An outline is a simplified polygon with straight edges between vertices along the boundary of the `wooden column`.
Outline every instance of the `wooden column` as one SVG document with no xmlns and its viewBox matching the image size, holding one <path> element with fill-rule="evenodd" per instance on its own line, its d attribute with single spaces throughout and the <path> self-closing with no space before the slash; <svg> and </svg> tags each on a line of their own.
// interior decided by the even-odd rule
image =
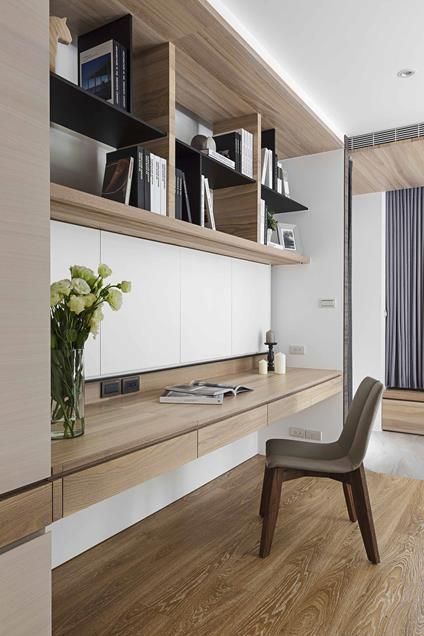
<svg viewBox="0 0 424 636">
<path fill-rule="evenodd" d="M 175 218 L 175 46 L 169 42 L 135 55 L 133 63 L 133 93 L 134 113 L 142 118 L 148 123 L 157 127 L 167 133 L 166 138 L 144 143 L 143 146 L 168 160 L 167 178 L 168 188 L 168 196 L 167 215 Z"/>
<path fill-rule="evenodd" d="M 257 242 L 259 238 L 260 205 L 261 193 L 261 114 L 256 113 L 226 120 L 214 124 L 214 134 L 225 132 L 240 128 L 244 128 L 254 134 L 254 171 L 253 176 L 257 181 L 253 184 L 233 187 L 214 191 L 214 211 L 217 229 L 235 235 Z"/>
</svg>

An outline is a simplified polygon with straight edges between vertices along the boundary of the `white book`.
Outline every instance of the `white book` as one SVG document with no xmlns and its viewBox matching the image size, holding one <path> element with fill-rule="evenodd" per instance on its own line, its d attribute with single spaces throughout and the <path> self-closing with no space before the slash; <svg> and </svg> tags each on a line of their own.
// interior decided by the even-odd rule
<svg viewBox="0 0 424 636">
<path fill-rule="evenodd" d="M 286 169 L 284 167 L 283 170 L 283 194 L 288 197 L 290 197 L 290 192 L 288 178 L 288 174 Z"/>
<path fill-rule="evenodd" d="M 260 213 L 260 218 L 259 237 L 259 241 L 261 244 L 265 244 L 265 233 L 264 235 L 265 229 L 265 202 L 262 198 L 261 200 Z"/>
<path fill-rule="evenodd" d="M 208 178 L 204 178 L 205 199 L 206 203 L 207 215 L 207 223 L 205 220 L 205 226 L 209 227 L 214 230 L 216 230 L 215 220 L 214 216 L 213 207 L 213 199 L 209 184 Z"/>
<path fill-rule="evenodd" d="M 200 226 L 203 227 L 205 226 L 205 182 L 205 178 L 202 174 L 201 177 L 201 181 L 200 202 Z"/>
<path fill-rule="evenodd" d="M 167 162 L 165 158 L 160 158 L 160 214 L 166 216 L 167 208 Z"/>
<path fill-rule="evenodd" d="M 241 134 L 241 172 L 247 176 L 253 177 L 253 134 L 245 129 L 241 128 L 227 131 L 213 136 L 218 136 L 229 133 L 234 132 Z"/>
<path fill-rule="evenodd" d="M 235 169 L 235 162 L 232 160 L 217 152 L 210 149 L 206 149 L 208 150 L 202 150 L 201 152 L 206 155 L 211 157 L 219 161 L 224 164 L 233 169 Z"/>
<path fill-rule="evenodd" d="M 152 170 L 151 181 L 151 211 L 159 214 L 161 213 L 160 190 L 160 159 L 157 155 L 151 154 L 152 162 L 151 166 Z"/>
<path fill-rule="evenodd" d="M 262 168 L 261 183 L 265 185 L 267 184 L 267 173 L 268 157 L 268 153 L 266 148 L 262 148 L 261 151 L 261 166 Z"/>
<path fill-rule="evenodd" d="M 271 149 L 267 149 L 268 155 L 267 177 L 267 184 L 269 188 L 272 188 L 273 184 L 273 163 L 274 159 L 273 154 Z"/>
</svg>

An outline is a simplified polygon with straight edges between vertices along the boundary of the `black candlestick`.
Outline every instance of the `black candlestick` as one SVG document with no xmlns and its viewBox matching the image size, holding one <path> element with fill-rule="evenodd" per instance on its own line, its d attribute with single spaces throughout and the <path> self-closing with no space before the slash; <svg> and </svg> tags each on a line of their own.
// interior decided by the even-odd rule
<svg viewBox="0 0 424 636">
<path fill-rule="evenodd" d="M 274 342 L 270 343 L 271 342 L 266 342 L 264 343 L 268 348 L 268 355 L 267 359 L 268 363 L 268 371 L 274 371 L 274 354 L 273 347 L 278 343 Z"/>
</svg>

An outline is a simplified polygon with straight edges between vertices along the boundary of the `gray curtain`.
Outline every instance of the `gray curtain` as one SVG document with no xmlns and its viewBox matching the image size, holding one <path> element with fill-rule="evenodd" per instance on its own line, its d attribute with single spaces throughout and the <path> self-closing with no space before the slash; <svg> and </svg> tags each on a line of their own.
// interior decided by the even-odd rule
<svg viewBox="0 0 424 636">
<path fill-rule="evenodd" d="M 388 192 L 386 198 L 386 308 L 387 312 L 386 325 L 386 386 L 410 389 L 424 389 L 424 328 L 423 324 L 424 312 L 424 257 L 423 253 L 424 239 L 424 187 Z"/>
</svg>

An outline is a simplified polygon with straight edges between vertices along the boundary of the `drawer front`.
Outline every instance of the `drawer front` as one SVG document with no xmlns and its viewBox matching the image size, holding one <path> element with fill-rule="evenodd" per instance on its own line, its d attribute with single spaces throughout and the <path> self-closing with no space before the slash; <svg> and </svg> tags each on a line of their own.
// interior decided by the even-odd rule
<svg viewBox="0 0 424 636">
<path fill-rule="evenodd" d="M 52 483 L 43 485 L 0 500 L 0 547 L 6 546 L 44 528 L 52 522 Z"/>
<path fill-rule="evenodd" d="M 328 398 L 341 392 L 343 386 L 342 377 L 340 376 L 300 392 L 273 402 L 268 405 L 268 423 L 270 424 L 283 418 L 304 410 Z"/>
<path fill-rule="evenodd" d="M 63 515 L 65 516 L 119 493 L 197 458 L 197 432 L 195 431 L 181 436 L 103 463 L 67 476 L 63 477 Z"/>
<path fill-rule="evenodd" d="M 424 435 L 424 402 L 420 402 L 401 400 L 383 399 L 382 414 L 382 426 L 383 430 L 403 432 L 407 433 Z"/>
<path fill-rule="evenodd" d="M 232 417 L 220 422 L 204 427 L 198 431 L 198 442 L 199 446 L 198 451 L 199 456 L 206 454 L 218 448 L 228 444 L 249 434 L 258 430 L 267 425 L 267 406 L 263 406 L 247 412 L 243 414 Z"/>
</svg>

